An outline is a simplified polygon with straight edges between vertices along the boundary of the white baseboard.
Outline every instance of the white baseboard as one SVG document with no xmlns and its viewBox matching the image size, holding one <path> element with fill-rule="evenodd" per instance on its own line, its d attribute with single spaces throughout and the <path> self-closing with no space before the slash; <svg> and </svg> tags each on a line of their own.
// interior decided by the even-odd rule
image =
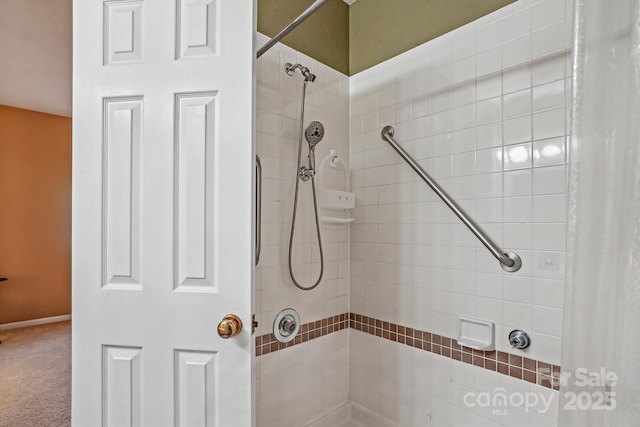
<svg viewBox="0 0 640 427">
<path fill-rule="evenodd" d="M 353 402 L 346 402 L 328 413 L 322 415 L 304 426 L 306 427 L 333 427 L 345 425 L 351 421 L 355 425 L 360 425 L 368 427 L 393 427 L 392 423 L 369 410 Z"/>
<path fill-rule="evenodd" d="M 71 314 L 63 315 L 44 318 L 35 319 L 24 321 L 10 323 L 0 324 L 0 331 L 26 327 L 39 325 L 58 322 L 66 321 L 71 320 Z"/>
</svg>

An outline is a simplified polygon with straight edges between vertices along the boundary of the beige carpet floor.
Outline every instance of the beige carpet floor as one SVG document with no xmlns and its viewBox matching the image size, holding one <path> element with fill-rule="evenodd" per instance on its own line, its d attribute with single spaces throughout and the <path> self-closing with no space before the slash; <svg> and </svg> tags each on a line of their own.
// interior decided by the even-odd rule
<svg viewBox="0 0 640 427">
<path fill-rule="evenodd" d="M 71 423 L 71 324 L 70 321 L 10 330 L 0 331 L 1 342 L 0 347 L 0 427 L 68 427 Z"/>
</svg>

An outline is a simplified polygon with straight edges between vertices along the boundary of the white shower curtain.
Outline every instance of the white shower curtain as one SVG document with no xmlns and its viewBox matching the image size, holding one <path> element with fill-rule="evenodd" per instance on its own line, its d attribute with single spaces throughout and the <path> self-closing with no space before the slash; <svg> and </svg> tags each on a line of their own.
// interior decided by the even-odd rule
<svg viewBox="0 0 640 427">
<path fill-rule="evenodd" d="M 572 376 L 561 382 L 559 426 L 640 426 L 640 0 L 576 0 L 573 52 L 573 100 L 569 184 L 569 219 L 567 269 L 562 357 L 562 371 Z M 601 403 L 602 393 L 611 391 L 610 404 Z M 603 372 L 617 374 L 617 381 L 609 375 L 608 380 L 603 379 Z"/>
</svg>

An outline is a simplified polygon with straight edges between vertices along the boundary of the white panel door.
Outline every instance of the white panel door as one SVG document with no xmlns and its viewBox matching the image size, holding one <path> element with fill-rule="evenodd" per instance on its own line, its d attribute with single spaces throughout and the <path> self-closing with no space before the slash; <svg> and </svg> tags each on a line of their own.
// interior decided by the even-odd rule
<svg viewBox="0 0 640 427">
<path fill-rule="evenodd" d="M 252 347 L 251 330 L 253 255 L 252 225 L 254 14 L 254 0 L 74 0 L 73 213 L 73 367 L 72 424 L 79 427 L 102 426 L 250 426 L 254 423 L 252 405 Z M 243 330 L 236 336 L 225 340 L 217 334 L 218 323 L 228 314 L 235 314 L 243 321 Z"/>
</svg>

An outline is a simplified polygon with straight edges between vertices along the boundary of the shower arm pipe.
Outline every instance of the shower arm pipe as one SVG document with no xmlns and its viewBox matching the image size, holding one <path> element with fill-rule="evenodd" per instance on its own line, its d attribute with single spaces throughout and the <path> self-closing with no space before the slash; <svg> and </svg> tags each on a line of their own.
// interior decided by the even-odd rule
<svg viewBox="0 0 640 427">
<path fill-rule="evenodd" d="M 516 253 L 506 252 L 497 245 L 478 225 L 474 223 L 462 209 L 409 155 L 393 138 L 394 130 L 393 126 L 385 126 L 382 130 L 381 137 L 390 144 L 393 148 L 428 185 L 439 197 L 482 243 L 500 263 L 501 268 L 508 272 L 514 272 L 519 270 L 522 264 L 521 258 Z"/>
<path fill-rule="evenodd" d="M 312 5 L 308 7 L 305 11 L 276 35 L 257 51 L 257 58 L 259 58 L 274 45 L 299 25 L 311 15 L 329 0 L 316 0 Z"/>
</svg>

